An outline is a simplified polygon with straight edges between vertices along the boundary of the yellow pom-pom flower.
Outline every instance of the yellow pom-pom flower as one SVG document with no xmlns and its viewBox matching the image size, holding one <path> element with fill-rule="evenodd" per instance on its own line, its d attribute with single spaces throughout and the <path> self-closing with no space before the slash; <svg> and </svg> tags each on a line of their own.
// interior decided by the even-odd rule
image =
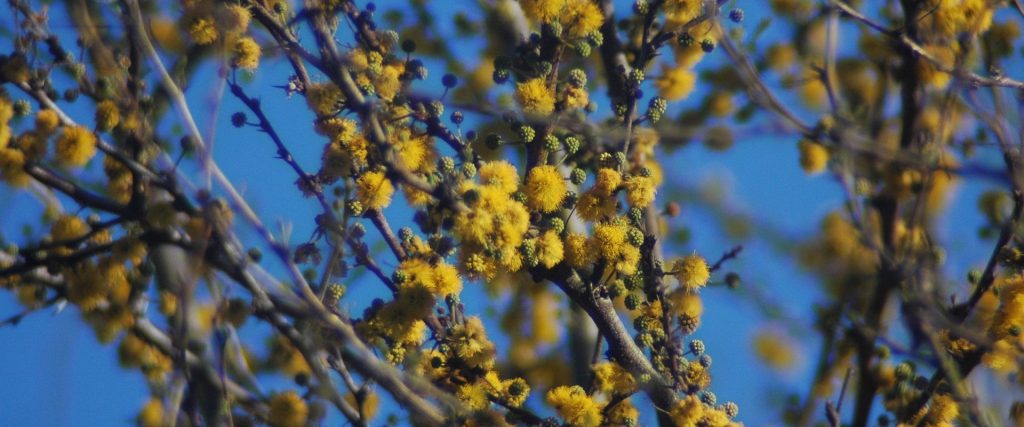
<svg viewBox="0 0 1024 427">
<path fill-rule="evenodd" d="M 527 205 L 533 209 L 545 213 L 549 213 L 558 209 L 566 195 L 567 190 L 567 186 L 557 167 L 550 165 L 543 165 L 531 169 L 526 180 L 525 191 L 527 198 Z"/>
<path fill-rule="evenodd" d="M 625 180 L 626 194 L 626 198 L 630 205 L 634 207 L 645 207 L 649 205 L 654 201 L 656 194 L 656 188 L 653 181 L 650 177 L 638 176 L 633 176 Z"/>
<path fill-rule="evenodd" d="M 697 75 L 691 70 L 684 67 L 671 67 L 663 64 L 662 71 L 662 75 L 654 81 L 654 86 L 658 91 L 660 96 L 664 98 L 668 101 L 676 101 L 686 98 L 695 88 Z"/>
<path fill-rule="evenodd" d="M 480 180 L 482 184 L 493 187 L 506 194 L 511 194 L 518 190 L 519 184 L 519 177 L 515 166 L 507 161 L 502 160 L 484 163 L 479 170 Z"/>
<path fill-rule="evenodd" d="M 560 386 L 548 392 L 546 396 L 546 402 L 565 420 L 568 425 L 575 427 L 598 427 L 602 421 L 602 406 L 593 400 L 581 386 Z"/>
<path fill-rule="evenodd" d="M 365 173 L 357 179 L 356 184 L 357 185 L 356 192 L 357 199 L 362 205 L 364 209 L 371 210 L 377 210 L 386 208 L 391 202 L 392 196 L 394 192 L 394 188 L 383 172 L 376 171 Z"/>
<path fill-rule="evenodd" d="M 58 137 L 56 143 L 56 158 L 58 163 L 64 166 L 71 167 L 79 167 L 85 165 L 96 153 L 97 140 L 94 134 L 86 128 L 81 126 L 73 126 L 69 127 L 65 127 L 62 132 Z"/>
<path fill-rule="evenodd" d="M 270 402 L 270 408 L 268 416 L 268 424 L 273 427 L 301 427 L 305 425 L 308 417 L 308 407 L 305 401 L 293 391 L 289 391 L 272 396 Z"/>
<path fill-rule="evenodd" d="M 822 145 L 808 140 L 803 140 L 798 143 L 799 155 L 799 163 L 804 172 L 810 175 L 818 174 L 824 171 L 827 166 L 829 158 L 828 150 Z"/>
<path fill-rule="evenodd" d="M 218 39 L 219 33 L 212 20 L 205 18 L 198 18 L 189 25 L 188 30 L 189 35 L 197 45 L 207 45 L 212 43 Z"/>
<path fill-rule="evenodd" d="M 58 115 L 53 109 L 42 109 L 37 113 L 35 121 L 35 130 L 42 135 L 52 135 L 60 124 Z"/>
<path fill-rule="evenodd" d="M 87 224 L 78 217 L 73 215 L 62 215 L 54 221 L 51 227 L 51 236 L 55 242 L 64 242 L 81 238 L 89 232 L 89 228 Z"/>
<path fill-rule="evenodd" d="M 683 288 L 690 292 L 694 292 L 700 288 L 706 285 L 710 277 L 710 272 L 708 264 L 703 257 L 694 254 L 678 259 L 674 264 L 673 269 L 673 273 Z"/>
<path fill-rule="evenodd" d="M 24 171 L 25 160 L 25 156 L 22 151 L 12 148 L 0 148 L 0 177 L 9 185 L 13 187 L 23 187 L 29 184 L 30 180 L 30 176 Z"/>
<path fill-rule="evenodd" d="M 555 108 L 555 96 L 543 78 L 535 78 L 523 83 L 516 84 L 515 97 L 523 111 L 529 115 L 538 116 L 543 116 L 551 114 Z"/>
<path fill-rule="evenodd" d="M 105 132 L 110 130 L 117 126 L 120 121 L 120 113 L 118 107 L 114 101 L 110 100 L 105 100 L 98 103 L 95 112 L 95 125 L 97 130 L 101 132 Z"/>
<path fill-rule="evenodd" d="M 244 69 L 253 70 L 258 67 L 261 54 L 261 47 L 255 40 L 250 37 L 244 37 L 235 41 L 232 51 L 231 62 L 232 66 Z"/>
</svg>

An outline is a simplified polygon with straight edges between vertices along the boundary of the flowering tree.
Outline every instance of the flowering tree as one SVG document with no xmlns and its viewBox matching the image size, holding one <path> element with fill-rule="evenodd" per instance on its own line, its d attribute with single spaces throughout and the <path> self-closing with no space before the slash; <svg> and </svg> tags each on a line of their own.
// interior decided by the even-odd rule
<svg viewBox="0 0 1024 427">
<path fill-rule="evenodd" d="M 985 382 L 1019 373 L 1024 319 L 1024 263 L 1018 224 L 1024 206 L 1020 96 L 1024 84 L 1000 71 L 1013 63 L 1024 6 L 1017 0 L 904 0 L 892 2 L 777 0 L 749 5 L 757 23 L 723 0 L 637 0 L 631 4 L 590 0 L 480 0 L 445 32 L 423 1 L 378 5 L 342 0 L 220 0 L 73 2 L 52 8 L 22 0 L 9 0 L 12 46 L 0 60 L 0 174 L 4 191 L 30 194 L 38 203 L 38 224 L 16 239 L 5 226 L 0 264 L 0 288 L 16 295 L 24 310 L 3 322 L 9 327 L 44 307 L 73 305 L 101 342 L 115 344 L 121 365 L 142 371 L 153 394 L 136 419 L 140 425 L 316 425 L 327 419 L 372 425 L 382 403 L 398 414 L 389 421 L 422 425 L 636 425 L 723 426 L 738 423 L 739 406 L 712 393 L 712 358 L 695 335 L 704 310 L 701 292 L 709 283 L 738 288 L 741 276 L 723 270 L 743 247 L 715 255 L 687 245 L 674 230 L 681 202 L 712 207 L 722 221 L 767 233 L 709 198 L 686 198 L 683 183 L 669 182 L 662 157 L 699 138 L 712 150 L 727 150 L 746 132 L 774 132 L 796 143 L 804 172 L 834 176 L 846 203 L 821 218 L 820 234 L 780 249 L 818 277 L 823 297 L 813 326 L 820 350 L 806 395 L 780 409 L 787 423 L 942 425 L 1024 423 L 1024 406 L 980 397 L 979 387 L 1018 389 L 1017 381 Z M 195 106 L 208 93 L 239 108 L 222 117 L 257 142 L 271 146 L 316 214 L 287 219 L 315 230 L 297 243 L 288 226 L 270 226 L 223 171 L 212 141 Z M 970 179 L 993 187 L 978 198 L 990 252 L 960 254 L 984 265 L 962 281 L 949 277 L 943 260 L 958 247 L 940 244 L 938 229 L 956 183 Z M 783 366 L 794 357 L 783 340 L 770 334 L 757 337 L 753 348 L 770 363 Z M 472 286 L 477 294 L 509 302 L 491 314 L 462 299 Z M 316 141 L 298 141 L 275 126 L 297 121 L 316 131 Z M 298 111 L 275 115 L 257 95 L 273 91 Z M 243 339 L 245 327 L 270 330 L 266 342 Z M 72 34 L 52 28 L 50 14 L 66 14 Z M 484 47 L 469 67 L 462 49 L 471 42 Z M 285 388 L 261 384 L 277 373 L 293 379 Z M 314 145 L 319 161 L 305 162 L 299 152 Z M 356 285 L 375 288 L 377 297 L 348 290 Z M 216 70 L 214 82 L 204 81 L 203 66 Z"/>
</svg>

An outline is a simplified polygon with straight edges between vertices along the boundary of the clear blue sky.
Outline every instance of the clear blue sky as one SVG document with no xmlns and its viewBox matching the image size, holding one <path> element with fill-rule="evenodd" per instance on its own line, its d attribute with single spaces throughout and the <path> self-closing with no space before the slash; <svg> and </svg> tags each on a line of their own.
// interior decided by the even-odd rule
<svg viewBox="0 0 1024 427">
<path fill-rule="evenodd" d="M 0 328 L 0 426 L 127 425 L 149 395 L 142 375 L 117 367 L 116 346 L 100 346 L 74 307 L 58 313 L 47 311 L 32 315 L 16 327 Z M 797 167 L 796 137 L 754 134 L 740 139 L 728 153 L 709 152 L 699 144 L 689 145 L 663 160 L 669 181 L 694 189 L 711 182 L 730 190 L 726 196 L 732 206 L 761 220 L 756 226 L 770 227 L 795 240 L 812 234 L 824 213 L 839 207 L 843 197 L 839 187 L 829 176 L 807 177 Z M 781 410 L 781 396 L 789 392 L 807 394 L 811 365 L 818 352 L 817 339 L 806 329 L 798 335 L 800 361 L 794 370 L 781 374 L 766 369 L 752 354 L 749 337 L 766 325 L 760 309 L 747 297 L 720 287 L 703 292 L 706 313 L 697 337 L 703 339 L 714 360 L 712 389 L 720 399 L 738 402 L 742 419 L 750 425 L 768 425 L 776 421 Z M 228 117 L 240 107 L 229 95 L 225 97 L 216 122 L 216 157 L 225 171 L 269 225 L 279 219 L 292 220 L 295 227 L 293 243 L 308 236 L 318 206 L 294 192 L 292 171 L 275 158 L 269 139 L 252 130 L 231 128 Z M 671 221 L 675 227 L 686 225 L 694 238 L 684 247 L 670 248 L 669 254 L 697 251 L 712 259 L 739 243 L 746 246 L 739 260 L 728 264 L 728 269 L 741 273 L 745 286 L 758 288 L 801 324 L 810 325 L 812 303 L 821 299 L 811 277 L 761 239 L 731 240 L 707 211 L 691 204 L 683 204 L 683 215 Z M 310 129 L 309 115 L 301 97 L 289 99 L 269 85 L 280 84 L 289 73 L 287 63 L 272 59 L 257 73 L 248 91 L 263 98 L 264 108 L 301 163 L 314 170 L 321 152 L 320 140 Z M 973 203 L 986 184 L 962 183 L 947 217 L 940 220 L 939 237 L 950 249 L 947 267 L 950 278 L 960 280 L 969 268 L 983 264 L 990 244 L 980 241 L 975 230 L 982 222 Z M 23 224 L 32 222 L 40 206 L 32 198 L 0 189 L 0 231 L 7 237 L 18 236 Z M 210 86 L 201 83 L 188 91 L 202 130 L 209 129 Z M 451 30 L 449 15 L 457 9 L 472 10 L 475 1 L 435 2 L 442 29 Z M 487 300 L 477 286 L 469 286 L 464 299 L 481 311 L 500 302 Z M 6 317 L 21 310 L 12 295 L 0 292 L 0 316 Z M 368 281 L 350 286 L 361 300 L 380 293 L 378 284 Z M 422 90 L 439 92 L 440 69 L 431 69 L 431 84 L 420 86 Z M 748 6 L 745 26 L 752 27 L 764 12 Z M 83 107 L 70 110 L 78 121 L 91 122 L 91 112 Z M 61 9 L 50 11 L 58 30 L 67 31 Z M 409 220 L 409 211 L 394 207 L 388 215 Z M 705 60 L 711 65 L 726 60 L 718 51 Z M 198 79 L 214 80 L 213 68 L 206 67 Z M 767 37 L 788 37 L 787 31 L 769 31 Z M 462 49 L 468 62 L 473 62 L 474 49 Z M 379 1 L 377 5 L 384 9 L 401 2 Z M 702 99 L 700 91 L 682 105 Z M 283 382 L 269 380 L 270 387 Z"/>
</svg>

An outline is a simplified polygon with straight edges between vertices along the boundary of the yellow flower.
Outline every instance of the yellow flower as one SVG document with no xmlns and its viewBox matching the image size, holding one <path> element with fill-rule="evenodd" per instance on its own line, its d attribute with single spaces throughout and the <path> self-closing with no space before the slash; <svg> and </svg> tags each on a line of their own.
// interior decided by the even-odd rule
<svg viewBox="0 0 1024 427">
<path fill-rule="evenodd" d="M 217 23 L 221 29 L 230 34 L 239 34 L 243 32 L 248 28 L 251 18 L 251 14 L 247 8 L 243 6 L 235 4 L 230 4 L 217 9 L 216 13 Z"/>
<path fill-rule="evenodd" d="M 52 135 L 60 124 L 58 115 L 53 109 L 42 109 L 37 113 L 35 121 L 35 127 L 36 131 L 43 135 Z"/>
<path fill-rule="evenodd" d="M 391 101 L 397 95 L 401 88 L 402 84 L 400 77 L 404 71 L 404 65 L 399 64 L 384 66 L 380 74 L 374 81 L 374 87 L 379 97 L 384 100 Z"/>
<path fill-rule="evenodd" d="M 493 161 L 482 164 L 479 170 L 480 180 L 482 184 L 496 188 L 506 194 L 511 194 L 518 190 L 519 184 L 519 177 L 515 166 L 507 161 L 501 160 L 497 161 Z"/>
<path fill-rule="evenodd" d="M 636 382 L 632 375 L 620 365 L 614 362 L 602 362 L 592 366 L 592 368 L 597 389 L 609 396 L 616 395 L 628 395 L 634 392 L 637 388 Z"/>
<path fill-rule="evenodd" d="M 163 427 L 165 422 L 164 418 L 165 414 L 163 404 L 160 399 L 154 398 L 150 398 L 143 407 L 137 417 L 138 424 L 142 427 Z"/>
<path fill-rule="evenodd" d="M 454 326 L 449 337 L 450 344 L 455 354 L 471 368 L 490 369 L 494 364 L 495 347 L 493 343 L 488 340 L 482 321 L 479 317 L 473 316 L 466 319 L 464 323 Z"/>
<path fill-rule="evenodd" d="M 85 236 L 89 231 L 89 226 L 77 216 L 71 215 L 62 215 L 55 220 L 51 227 L 51 237 L 56 242 L 64 242 L 81 238 Z"/>
<path fill-rule="evenodd" d="M 678 25 L 685 24 L 699 17 L 702 12 L 702 0 L 667 0 L 664 6 L 667 20 L 674 25 Z"/>
<path fill-rule="evenodd" d="M 525 188 L 525 192 L 527 197 L 527 205 L 533 209 L 545 213 L 549 213 L 557 210 L 561 205 L 562 201 L 565 197 L 567 186 L 564 179 L 556 166 L 548 165 L 533 167 L 527 177 Z"/>
<path fill-rule="evenodd" d="M 308 415 L 308 408 L 306 402 L 293 391 L 286 391 L 286 392 L 274 395 L 270 401 L 270 409 L 268 415 L 268 424 L 273 427 L 301 427 L 305 425 Z"/>
<path fill-rule="evenodd" d="M 708 265 L 704 258 L 695 254 L 686 256 L 677 260 L 674 264 L 673 268 L 674 274 L 682 287 L 689 292 L 693 292 L 706 285 L 710 277 L 710 273 Z"/>
<path fill-rule="evenodd" d="M 373 392 L 369 392 L 364 395 L 361 405 L 357 404 L 356 394 L 350 392 L 343 397 L 352 407 L 357 409 L 364 416 L 367 421 L 372 420 L 377 415 L 380 401 L 378 394 Z"/>
<path fill-rule="evenodd" d="M 705 408 L 704 404 L 700 401 L 696 395 L 689 395 L 684 398 L 677 401 L 670 411 L 670 417 L 676 426 L 697 426 L 704 416 Z"/>
<path fill-rule="evenodd" d="M 28 131 L 18 136 L 16 140 L 16 145 L 24 154 L 27 161 L 37 161 L 46 156 L 47 148 L 48 148 L 46 138 L 45 136 L 38 133 L 38 131 Z"/>
<path fill-rule="evenodd" d="M 523 0 L 519 2 L 525 15 L 532 20 L 544 23 L 548 23 L 552 22 L 558 18 L 566 4 L 566 0 Z"/>
<path fill-rule="evenodd" d="M 547 268 L 551 268 L 558 264 L 564 257 L 564 250 L 562 241 L 558 234 L 549 229 L 536 239 L 536 255 L 541 265 Z"/>
<path fill-rule="evenodd" d="M 784 370 L 792 367 L 796 359 L 796 355 L 792 348 L 792 344 L 783 336 L 776 332 L 765 330 L 757 334 L 753 341 L 753 345 L 755 354 L 770 367 L 777 370 Z"/>
<path fill-rule="evenodd" d="M 918 59 L 918 73 L 922 81 L 937 89 L 943 89 L 947 87 L 952 78 L 951 75 L 943 71 L 927 58 L 922 57 Z M 950 46 L 940 45 L 925 45 L 924 50 L 939 64 L 947 68 L 952 68 L 955 60 L 955 52 Z"/>
<path fill-rule="evenodd" d="M 565 420 L 568 425 L 575 427 L 598 427 L 602 421 L 602 406 L 589 397 L 581 386 L 560 386 L 549 391 L 546 395 L 546 402 Z"/>
<path fill-rule="evenodd" d="M 601 168 L 597 174 L 595 188 L 603 194 L 609 196 L 617 190 L 622 181 L 622 175 L 617 171 L 610 168 Z"/>
<path fill-rule="evenodd" d="M 565 258 L 570 266 L 577 268 L 581 268 L 591 265 L 596 259 L 596 253 L 591 246 L 590 242 L 585 235 L 577 233 L 569 233 L 565 238 Z"/>
<path fill-rule="evenodd" d="M 96 153 L 96 149 L 97 141 L 95 135 L 89 130 L 81 126 L 71 126 L 64 128 L 62 132 L 58 137 L 56 143 L 56 152 L 57 162 L 63 166 L 78 167 L 85 165 Z"/>
<path fill-rule="evenodd" d="M 538 116 L 545 116 L 554 112 L 555 106 L 555 96 L 543 78 L 535 78 L 523 83 L 516 84 L 515 98 L 524 112 L 529 115 Z"/>
<path fill-rule="evenodd" d="M 959 409 L 956 401 L 950 396 L 946 394 L 935 395 L 923 421 L 923 425 L 929 427 L 948 426 L 952 426 L 952 422 L 959 416 Z"/>
<path fill-rule="evenodd" d="M 625 180 L 626 194 L 626 199 L 632 207 L 637 207 L 641 208 L 649 205 L 654 201 L 656 194 L 656 189 L 653 181 L 650 177 L 638 176 L 635 175 Z"/>
<path fill-rule="evenodd" d="M 340 89 L 332 83 L 328 82 L 312 84 L 306 88 L 305 94 L 307 103 L 311 110 L 316 113 L 319 117 L 326 117 L 333 116 L 338 110 L 340 105 L 344 100 L 344 96 Z"/>
<path fill-rule="evenodd" d="M 822 145 L 809 140 L 801 140 L 798 145 L 799 153 L 799 163 L 804 172 L 810 175 L 818 174 L 822 172 L 826 169 L 829 159 L 829 151 Z"/>
<path fill-rule="evenodd" d="M 232 66 L 244 69 L 254 70 L 258 67 L 261 54 L 261 47 L 255 40 L 250 37 L 244 37 L 235 41 L 232 52 L 231 61 Z"/>
<path fill-rule="evenodd" d="M 120 112 L 115 102 L 111 100 L 105 100 L 98 103 L 95 112 L 95 126 L 98 131 L 103 132 L 113 129 L 120 121 Z"/>
<path fill-rule="evenodd" d="M 593 0 L 568 0 L 565 5 L 564 16 L 560 17 L 562 21 L 567 27 L 569 34 L 575 37 L 584 37 L 593 32 L 598 31 L 604 23 L 604 15 L 601 10 Z M 549 1 L 546 3 L 558 3 L 558 1 Z"/>
<path fill-rule="evenodd" d="M 32 178 L 25 172 L 24 167 L 26 161 L 24 153 L 19 150 L 11 148 L 0 148 L 0 177 L 9 185 L 13 187 L 23 187 L 28 185 Z"/>
<path fill-rule="evenodd" d="M 602 192 L 597 186 L 591 189 L 582 193 L 577 201 L 576 208 L 576 212 L 582 219 L 590 221 L 596 221 L 615 214 L 617 210 L 617 203 L 616 198 Z"/>
<path fill-rule="evenodd" d="M 357 199 L 366 210 L 377 210 L 386 208 L 391 202 L 391 199 L 394 192 L 394 187 L 383 172 L 376 171 L 365 173 L 356 180 L 356 195 Z"/>
<path fill-rule="evenodd" d="M 508 380 L 502 381 L 501 385 L 504 392 L 504 396 L 508 404 L 513 407 L 521 407 L 525 402 L 529 396 L 530 388 L 527 382 L 521 378 L 515 378 Z"/>
<path fill-rule="evenodd" d="M 578 109 L 585 108 L 589 103 L 589 92 L 584 88 L 579 88 L 570 86 L 565 91 L 565 100 L 567 108 Z"/>
<path fill-rule="evenodd" d="M 691 70 L 683 67 L 671 67 L 667 65 L 662 65 L 662 75 L 654 81 L 654 86 L 658 91 L 660 96 L 669 101 L 677 101 L 685 98 L 692 92 L 695 87 L 697 75 Z"/>
<path fill-rule="evenodd" d="M 216 41 L 219 36 L 218 31 L 212 20 L 205 18 L 198 18 L 189 26 L 188 31 L 189 35 L 197 45 L 207 45 Z"/>
</svg>

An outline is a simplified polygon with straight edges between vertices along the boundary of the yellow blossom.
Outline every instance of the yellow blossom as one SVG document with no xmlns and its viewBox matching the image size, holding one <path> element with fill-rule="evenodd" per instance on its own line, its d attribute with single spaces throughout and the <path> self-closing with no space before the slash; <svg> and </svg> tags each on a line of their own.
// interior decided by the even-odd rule
<svg viewBox="0 0 1024 427">
<path fill-rule="evenodd" d="M 138 425 L 142 427 L 163 427 L 165 423 L 165 412 L 163 404 L 161 400 L 157 398 L 150 398 L 137 416 Z"/>
<path fill-rule="evenodd" d="M 707 263 L 703 257 L 693 254 L 678 259 L 674 264 L 672 269 L 675 276 L 683 288 L 690 292 L 694 292 L 706 285 L 710 277 L 710 271 Z"/>
<path fill-rule="evenodd" d="M 581 194 L 577 200 L 576 209 L 577 214 L 584 220 L 592 221 L 596 221 L 615 214 L 617 210 L 617 199 L 603 192 L 599 187 L 594 187 Z"/>
<path fill-rule="evenodd" d="M 101 132 L 105 132 L 110 130 L 117 126 L 120 121 L 120 113 L 117 104 L 111 100 L 103 100 L 97 104 L 95 112 L 95 125 L 97 130 Z"/>
<path fill-rule="evenodd" d="M 676 101 L 686 98 L 695 88 L 697 75 L 691 70 L 683 67 L 671 67 L 667 65 L 663 65 L 661 75 L 654 82 L 654 86 L 658 91 L 659 95 L 669 101 Z"/>
<path fill-rule="evenodd" d="M 519 184 L 519 177 L 515 166 L 508 161 L 501 160 L 497 161 L 493 161 L 482 164 L 479 170 L 480 180 L 482 184 L 493 187 L 507 194 L 511 194 L 518 190 Z"/>
<path fill-rule="evenodd" d="M 31 177 L 25 172 L 24 168 L 26 160 L 23 152 L 13 148 L 0 148 L 0 178 L 9 185 L 13 187 L 23 187 L 28 185 L 31 181 Z"/>
<path fill-rule="evenodd" d="M 524 191 L 527 197 L 527 205 L 532 208 L 543 213 L 549 213 L 555 211 L 560 207 L 567 190 L 567 186 L 564 179 L 556 166 L 548 165 L 533 167 L 527 177 Z"/>
<path fill-rule="evenodd" d="M 654 201 L 656 194 L 656 187 L 653 181 L 650 177 L 638 176 L 632 176 L 625 180 L 626 194 L 626 199 L 632 207 L 642 208 L 648 206 Z"/>
<path fill-rule="evenodd" d="M 609 396 L 618 395 L 629 395 L 637 389 L 637 385 L 633 376 L 620 365 L 614 362 L 602 362 L 592 366 L 597 389 Z"/>
<path fill-rule="evenodd" d="M 564 257 L 564 250 L 562 241 L 558 234 L 553 231 L 549 230 L 536 239 L 536 255 L 541 265 L 547 268 L 551 268 L 558 264 Z"/>
<path fill-rule="evenodd" d="M 602 421 L 602 406 L 596 402 L 579 386 L 560 386 L 549 391 L 546 395 L 545 400 L 565 420 L 568 425 L 575 427 L 598 427 Z"/>
<path fill-rule="evenodd" d="M 703 2 L 700 0 L 667 0 L 664 6 L 667 20 L 674 25 L 679 25 L 686 24 L 695 19 L 701 15 Z"/>
<path fill-rule="evenodd" d="M 524 112 L 529 115 L 538 116 L 545 116 L 554 112 L 555 106 L 555 97 L 544 78 L 535 78 L 516 85 L 515 98 Z"/>
<path fill-rule="evenodd" d="M 565 238 L 565 257 L 569 265 L 576 268 L 581 268 L 591 265 L 596 259 L 596 253 L 591 247 L 590 242 L 585 235 L 577 233 L 569 233 Z"/>
<path fill-rule="evenodd" d="M 250 37 L 242 37 L 235 41 L 231 54 L 231 62 L 232 66 L 244 69 L 254 70 L 258 67 L 261 54 L 261 47 L 255 40 Z"/>
<path fill-rule="evenodd" d="M 81 126 L 72 126 L 64 128 L 62 132 L 58 137 L 56 143 L 56 155 L 58 163 L 65 166 L 78 167 L 85 165 L 96 153 L 97 140 L 94 134 L 89 130 Z"/>
<path fill-rule="evenodd" d="M 385 101 L 391 101 L 397 95 L 401 88 L 402 84 L 400 77 L 404 71 L 404 65 L 399 64 L 384 66 L 381 72 L 374 81 L 374 87 L 378 96 Z"/>
<path fill-rule="evenodd" d="M 394 192 L 394 187 L 383 172 L 376 171 L 364 173 L 356 181 L 356 195 L 357 199 L 366 210 L 378 210 L 386 208 L 391 202 L 391 199 Z"/>
<path fill-rule="evenodd" d="M 808 140 L 802 140 L 798 143 L 799 157 L 799 163 L 804 172 L 810 175 L 821 174 L 826 168 L 830 157 L 827 149 L 821 144 Z"/>
<path fill-rule="evenodd" d="M 188 28 L 189 35 L 197 45 L 207 45 L 212 43 L 218 39 L 219 33 L 212 20 L 205 18 L 196 18 Z"/>
<path fill-rule="evenodd" d="M 52 135 L 56 130 L 60 123 L 56 111 L 49 109 L 40 109 L 36 116 L 35 123 L 35 130 L 43 135 Z"/>
<path fill-rule="evenodd" d="M 792 367 L 797 358 L 791 343 L 785 337 L 778 333 L 770 330 L 765 330 L 757 334 L 753 341 L 753 346 L 755 354 L 770 367 L 777 370 L 784 370 Z"/>
<path fill-rule="evenodd" d="M 285 392 L 274 395 L 270 400 L 270 408 L 267 417 L 268 424 L 273 427 L 301 427 L 305 425 L 308 417 L 308 408 L 306 402 L 295 392 L 290 390 Z"/>
</svg>

